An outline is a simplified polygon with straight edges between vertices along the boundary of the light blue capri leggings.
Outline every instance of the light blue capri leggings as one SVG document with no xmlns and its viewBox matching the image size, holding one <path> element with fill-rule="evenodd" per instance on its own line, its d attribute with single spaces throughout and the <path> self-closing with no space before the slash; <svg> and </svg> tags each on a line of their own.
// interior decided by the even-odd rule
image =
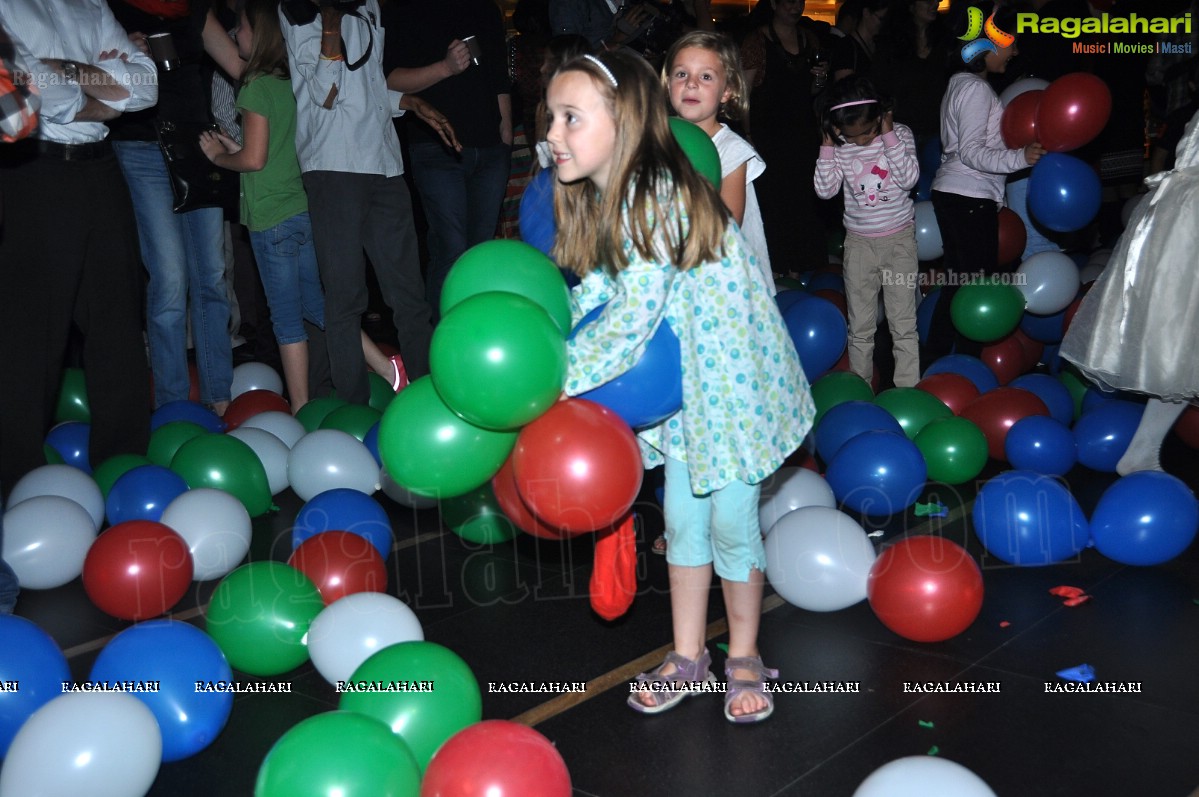
<svg viewBox="0 0 1199 797">
<path fill-rule="evenodd" d="M 730 581 L 747 582 L 751 569 L 765 571 L 766 561 L 759 520 L 759 502 L 760 486 L 735 481 L 709 494 L 700 496 L 692 493 L 686 463 L 667 457 L 665 468 L 664 509 L 668 564 L 693 567 L 713 564 L 717 576 Z"/>
</svg>

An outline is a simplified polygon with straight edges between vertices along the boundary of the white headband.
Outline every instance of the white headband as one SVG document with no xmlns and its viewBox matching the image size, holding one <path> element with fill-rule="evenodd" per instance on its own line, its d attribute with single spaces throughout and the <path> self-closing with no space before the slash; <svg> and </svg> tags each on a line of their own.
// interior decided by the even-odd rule
<svg viewBox="0 0 1199 797">
<path fill-rule="evenodd" d="M 583 58 L 595 64 L 604 74 L 614 89 L 618 87 L 618 82 L 611 70 L 600 59 L 595 56 L 587 53 Z"/>
</svg>

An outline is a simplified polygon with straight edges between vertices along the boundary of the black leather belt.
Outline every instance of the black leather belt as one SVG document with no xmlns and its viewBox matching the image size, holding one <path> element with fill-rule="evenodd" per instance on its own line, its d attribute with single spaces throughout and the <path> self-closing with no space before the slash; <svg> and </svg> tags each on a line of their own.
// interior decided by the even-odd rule
<svg viewBox="0 0 1199 797">
<path fill-rule="evenodd" d="M 67 161 L 93 160 L 111 155 L 113 151 L 110 142 L 106 140 L 79 144 L 64 144 L 40 139 L 37 143 L 38 154 Z"/>
</svg>

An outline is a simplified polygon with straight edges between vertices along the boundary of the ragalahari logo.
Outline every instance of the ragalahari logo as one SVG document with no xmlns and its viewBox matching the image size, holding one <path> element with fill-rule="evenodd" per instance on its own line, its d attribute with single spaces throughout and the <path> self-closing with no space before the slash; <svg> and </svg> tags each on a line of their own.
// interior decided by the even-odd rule
<svg viewBox="0 0 1199 797">
<path fill-rule="evenodd" d="M 986 18 L 985 24 L 982 10 L 977 7 L 970 7 L 967 11 L 968 28 L 966 34 L 958 38 L 966 42 L 961 51 L 962 60 L 967 63 L 987 52 L 998 52 L 998 49 L 1011 46 L 1015 40 L 1014 36 L 999 29 L 994 21 L 994 12 Z M 985 38 L 980 40 L 979 36 L 985 33 Z"/>
</svg>

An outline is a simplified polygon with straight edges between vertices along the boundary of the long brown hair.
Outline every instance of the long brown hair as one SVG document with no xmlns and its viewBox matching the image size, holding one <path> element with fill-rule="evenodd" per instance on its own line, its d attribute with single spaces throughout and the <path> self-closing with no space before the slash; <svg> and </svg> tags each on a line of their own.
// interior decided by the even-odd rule
<svg viewBox="0 0 1199 797">
<path fill-rule="evenodd" d="M 271 75 L 288 79 L 289 73 L 286 45 L 280 27 L 278 16 L 278 0 L 247 0 L 243 11 L 253 33 L 253 41 L 251 53 L 242 74 L 242 86 L 246 85 L 255 78 L 262 75 Z"/>
<path fill-rule="evenodd" d="M 641 58 L 619 52 L 607 52 L 595 57 L 576 58 L 561 65 L 554 76 L 576 70 L 588 75 L 602 96 L 617 128 L 608 191 L 601 195 L 589 178 L 570 184 L 555 184 L 555 216 L 558 234 L 552 254 L 559 264 L 583 276 L 599 265 L 618 272 L 629 265 L 623 246 L 629 241 L 636 253 L 647 260 L 666 259 L 682 271 L 719 258 L 729 216 L 715 187 L 696 171 L 670 131 L 667 111 L 668 97 L 652 67 Z M 658 235 L 665 238 L 666 251 L 660 251 L 655 242 Z M 613 86 L 604 66 L 618 85 Z"/>
</svg>

